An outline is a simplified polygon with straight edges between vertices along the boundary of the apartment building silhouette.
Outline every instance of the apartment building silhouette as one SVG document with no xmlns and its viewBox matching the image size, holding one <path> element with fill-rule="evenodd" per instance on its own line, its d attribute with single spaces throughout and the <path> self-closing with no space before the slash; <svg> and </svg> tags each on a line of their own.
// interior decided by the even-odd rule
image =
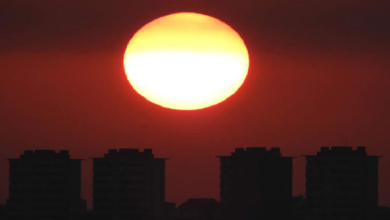
<svg viewBox="0 0 390 220">
<path fill-rule="evenodd" d="M 306 215 L 308 219 L 341 219 L 346 220 L 350 219 L 359 220 L 368 218 L 367 214 L 378 206 L 378 156 L 368 156 L 364 147 L 359 147 L 355 150 L 350 147 L 322 147 L 320 152 L 315 155 L 306 155 L 306 194 L 309 204 Z"/>
<path fill-rule="evenodd" d="M 268 151 L 266 148 L 254 147 L 238 148 L 229 156 L 219 156 L 221 173 L 220 178 L 220 190 L 221 204 L 224 218 L 229 219 L 257 219 L 261 218 L 268 219 L 282 219 L 290 215 L 290 204 L 292 197 L 292 157 L 282 157 L 279 148 L 272 148 Z"/>
<path fill-rule="evenodd" d="M 61 150 L 58 154 L 53 150 L 39 150 L 31 151 L 27 150 L 19 158 L 9 159 L 9 197 L 6 203 L 8 211 L 7 219 L 14 219 L 26 220 L 35 219 L 39 220 L 50 219 L 68 219 L 75 218 L 86 211 L 86 201 L 81 199 L 80 195 L 81 189 L 81 159 L 70 159 L 68 150 Z"/>
<path fill-rule="evenodd" d="M 118 150 L 109 150 L 108 154 L 105 154 L 103 158 L 93 158 L 93 197 L 94 219 L 153 219 L 163 211 L 165 196 L 165 159 L 161 158 L 154 158 L 151 149 L 146 149 L 142 152 L 137 149 L 120 149 Z"/>
</svg>

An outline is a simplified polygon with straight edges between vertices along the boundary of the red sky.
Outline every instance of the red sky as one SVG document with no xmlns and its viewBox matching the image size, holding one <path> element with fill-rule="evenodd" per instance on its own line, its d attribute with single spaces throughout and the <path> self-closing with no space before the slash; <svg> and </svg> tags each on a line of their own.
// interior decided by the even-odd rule
<svg viewBox="0 0 390 220">
<path fill-rule="evenodd" d="M 300 155 L 315 154 L 321 146 L 342 145 L 365 145 L 369 154 L 385 156 L 380 159 L 380 204 L 390 206 L 389 170 L 390 162 L 390 28 L 390 5 L 389 1 L 331 0 L 326 1 L 312 0 L 289 1 L 227 0 L 147 0 L 85 1 L 14 0 L 0 2 L 0 156 L 4 158 L 17 157 L 27 149 L 69 149 L 73 158 L 100 157 L 111 148 L 153 148 L 156 156 L 168 158 L 166 170 L 166 198 L 179 204 L 191 197 L 219 197 L 219 161 L 216 155 L 228 155 L 237 147 L 261 146 L 281 147 L 283 155 L 299 157 L 294 162 L 294 195 L 304 194 L 304 159 Z M 248 77 L 239 91 L 225 102 L 207 109 L 196 111 L 176 111 L 162 108 L 145 100 L 132 89 L 125 76 L 122 61 L 124 51 L 128 41 L 138 28 L 157 17 L 179 11 L 189 11 L 207 14 L 225 21 L 241 34 L 249 50 L 251 61 Z M 91 161 L 86 159 L 83 163 L 83 197 L 90 201 L 92 192 Z M 6 202 L 8 185 L 7 160 L 0 160 L 0 203 Z"/>
</svg>

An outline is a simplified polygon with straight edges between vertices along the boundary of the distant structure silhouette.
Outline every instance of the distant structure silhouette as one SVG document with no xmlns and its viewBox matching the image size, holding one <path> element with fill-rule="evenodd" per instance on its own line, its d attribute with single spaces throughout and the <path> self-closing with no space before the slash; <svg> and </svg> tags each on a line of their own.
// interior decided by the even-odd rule
<svg viewBox="0 0 390 220">
<path fill-rule="evenodd" d="M 103 158 L 93 158 L 93 205 L 94 209 L 93 218 L 98 219 L 154 219 L 163 212 L 165 195 L 165 159 L 161 158 L 154 158 L 151 149 L 145 149 L 142 153 L 137 149 L 119 149 L 119 151 L 114 149 L 105 154 Z"/>
<path fill-rule="evenodd" d="M 378 156 L 368 156 L 364 147 L 359 147 L 355 150 L 350 147 L 322 147 L 320 152 L 315 155 L 306 155 L 306 194 L 309 204 L 309 208 L 306 214 L 307 219 L 331 219 L 354 220 L 369 219 L 368 213 L 373 210 L 378 206 Z"/>
<path fill-rule="evenodd" d="M 68 150 L 61 150 L 58 154 L 53 150 L 39 150 L 31 151 L 27 150 L 19 158 L 13 159 L 9 159 L 9 197 L 7 201 L 8 219 L 30 220 L 34 219 L 38 220 L 73 219 L 86 211 L 86 201 L 81 199 L 80 195 L 81 189 L 81 159 L 70 159 Z"/>
<path fill-rule="evenodd" d="M 292 198 L 292 157 L 282 157 L 279 148 L 272 148 L 268 151 L 266 148 L 254 147 L 238 148 L 229 156 L 219 156 L 220 160 L 221 178 L 220 188 L 221 204 L 224 219 L 282 219 L 290 217 L 291 213 L 290 206 Z"/>
<path fill-rule="evenodd" d="M 191 198 L 186 201 L 178 207 L 176 211 L 173 214 L 171 218 L 173 220 L 214 220 L 218 218 L 219 211 L 220 207 L 218 202 L 214 199 L 210 198 Z"/>
</svg>

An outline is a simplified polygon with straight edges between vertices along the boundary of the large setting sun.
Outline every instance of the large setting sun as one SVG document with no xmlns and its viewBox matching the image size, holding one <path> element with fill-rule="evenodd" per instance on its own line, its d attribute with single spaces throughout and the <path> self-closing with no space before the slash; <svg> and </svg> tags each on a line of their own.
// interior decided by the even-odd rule
<svg viewBox="0 0 390 220">
<path fill-rule="evenodd" d="M 249 56 L 245 45 L 238 33 L 225 23 L 215 18 L 205 15 L 193 13 L 177 13 L 161 17 L 152 21 L 141 28 L 133 37 L 128 44 L 124 57 L 125 72 L 130 83 L 137 92 L 151 102 L 167 108 L 182 110 L 192 110 L 205 108 L 220 103 L 236 92 L 245 80 L 249 66 Z"/>
</svg>

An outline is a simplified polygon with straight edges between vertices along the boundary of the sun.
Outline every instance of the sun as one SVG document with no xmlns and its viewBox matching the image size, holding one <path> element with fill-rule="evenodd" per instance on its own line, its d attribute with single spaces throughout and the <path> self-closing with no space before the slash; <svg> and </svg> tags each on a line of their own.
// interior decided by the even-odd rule
<svg viewBox="0 0 390 220">
<path fill-rule="evenodd" d="M 217 19 L 206 15 L 194 13 L 175 13 L 155 19 L 141 28 L 128 43 L 124 56 L 124 66 L 127 77 L 133 88 L 141 95 L 151 102 L 167 108 L 181 110 L 192 110 L 201 109 L 215 105 L 225 100 L 237 91 L 243 83 L 247 75 L 249 66 L 249 56 L 246 46 L 238 33 L 225 23 Z"/>
</svg>

